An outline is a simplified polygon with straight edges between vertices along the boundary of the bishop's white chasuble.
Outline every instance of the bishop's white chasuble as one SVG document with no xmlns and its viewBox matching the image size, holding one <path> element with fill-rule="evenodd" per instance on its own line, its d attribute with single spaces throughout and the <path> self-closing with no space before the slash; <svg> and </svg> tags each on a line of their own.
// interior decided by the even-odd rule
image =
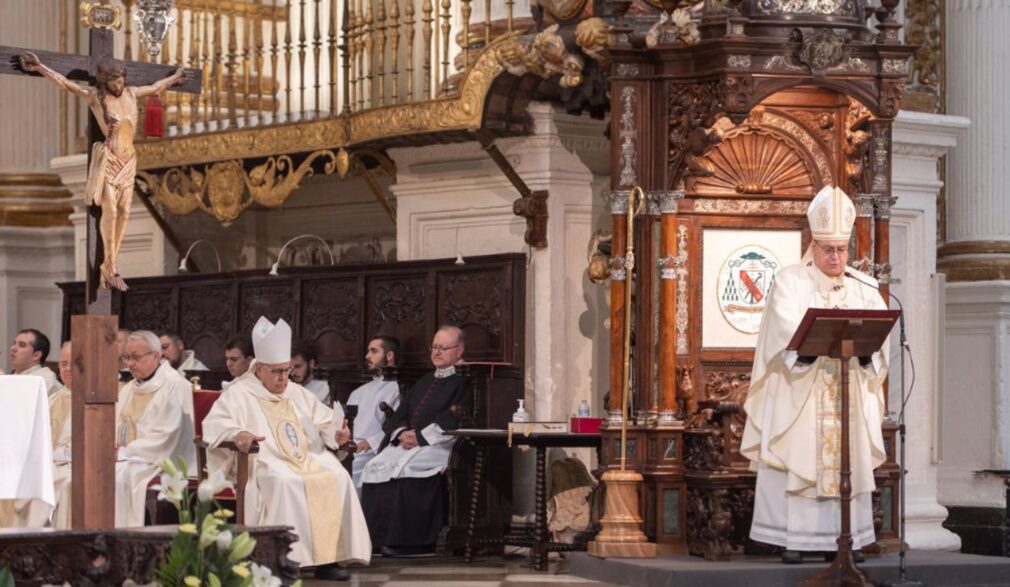
<svg viewBox="0 0 1010 587">
<path fill-rule="evenodd" d="M 819 357 L 809 366 L 797 361 L 797 353 L 785 349 L 808 308 L 887 309 L 877 289 L 849 277 L 830 278 L 809 263 L 785 267 L 777 274 L 769 294 L 756 347 L 751 383 L 745 407 L 748 416 L 740 450 L 758 472 L 754 515 L 750 537 L 755 540 L 796 550 L 835 550 L 840 526 L 839 478 L 841 449 L 840 386 L 840 361 Z M 875 487 L 872 471 L 886 459 L 881 427 L 884 410 L 883 385 L 887 370 L 887 353 L 876 352 L 865 368 L 853 357 L 850 372 L 850 424 L 852 487 L 852 531 L 855 549 L 874 542 L 871 495 Z M 849 269 L 858 279 L 875 284 L 871 277 Z"/>
<path fill-rule="evenodd" d="M 365 520 L 350 476 L 339 461 L 325 447 L 336 448 L 335 434 L 343 422 L 342 409 L 336 412 L 323 404 L 308 390 L 290 381 L 283 394 L 272 394 L 251 371 L 238 378 L 223 392 L 203 422 L 204 437 L 211 446 L 208 470 L 223 471 L 234 481 L 234 452 L 215 447 L 244 430 L 267 439 L 259 442 L 260 452 L 251 458 L 250 478 L 246 488 L 246 523 L 253 525 L 291 525 L 300 539 L 292 546 L 291 558 L 303 566 L 322 565 L 335 562 L 368 564 L 371 556 L 371 544 Z"/>
</svg>

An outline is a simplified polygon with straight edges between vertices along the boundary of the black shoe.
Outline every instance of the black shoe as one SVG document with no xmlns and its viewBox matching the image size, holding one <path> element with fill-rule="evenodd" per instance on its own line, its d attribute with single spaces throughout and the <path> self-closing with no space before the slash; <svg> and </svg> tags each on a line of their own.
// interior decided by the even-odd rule
<svg viewBox="0 0 1010 587">
<path fill-rule="evenodd" d="M 329 581 L 346 581 L 350 580 L 350 573 L 347 569 L 340 567 L 337 563 L 325 565 L 318 567 L 315 571 L 315 578 L 320 580 Z"/>
<path fill-rule="evenodd" d="M 799 564 L 803 562 L 803 556 L 802 552 L 793 550 L 784 550 L 781 555 L 781 559 L 784 564 Z"/>
</svg>

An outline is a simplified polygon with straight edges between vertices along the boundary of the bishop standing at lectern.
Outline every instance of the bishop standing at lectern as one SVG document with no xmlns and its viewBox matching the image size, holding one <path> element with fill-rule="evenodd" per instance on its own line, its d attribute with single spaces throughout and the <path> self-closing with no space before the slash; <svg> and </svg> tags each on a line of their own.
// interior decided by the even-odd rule
<svg viewBox="0 0 1010 587">
<path fill-rule="evenodd" d="M 887 307 L 871 277 L 847 266 L 849 239 L 855 219 L 854 205 L 842 190 L 828 185 L 817 194 L 806 211 L 813 239 L 800 264 L 788 266 L 778 272 L 771 287 L 758 336 L 749 392 L 745 405 L 747 420 L 740 450 L 757 472 L 755 508 L 750 535 L 753 540 L 783 547 L 783 563 L 802 563 L 803 552 L 820 551 L 829 557 L 837 548 L 836 540 L 840 531 L 840 463 L 841 459 L 840 360 L 800 355 L 786 348 L 808 308 L 883 309 Z M 884 409 L 883 385 L 887 371 L 887 354 L 879 351 L 870 356 L 852 359 L 850 375 L 850 424 L 852 485 L 851 527 L 855 550 L 875 541 L 871 497 L 875 485 L 872 471 L 886 459 L 881 427 Z"/>
</svg>

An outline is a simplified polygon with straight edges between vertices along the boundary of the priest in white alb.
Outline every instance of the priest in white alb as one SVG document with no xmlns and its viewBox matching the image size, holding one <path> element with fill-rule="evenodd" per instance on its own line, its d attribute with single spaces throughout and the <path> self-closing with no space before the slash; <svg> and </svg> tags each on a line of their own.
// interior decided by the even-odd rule
<svg viewBox="0 0 1010 587">
<path fill-rule="evenodd" d="M 758 337 L 749 392 L 745 405 L 747 419 L 740 450 L 757 472 L 754 514 L 750 534 L 753 540 L 782 547 L 784 563 L 802 563 L 803 553 L 815 551 L 832 558 L 840 528 L 840 361 L 824 357 L 802 356 L 785 349 L 808 308 L 887 309 L 873 278 L 848 266 L 848 247 L 855 216 L 854 206 L 843 191 L 828 185 L 813 198 L 807 212 L 812 241 L 800 264 L 784 267 L 775 276 L 768 297 Z M 874 542 L 871 493 L 875 488 L 873 470 L 886 460 L 881 428 L 884 411 L 883 385 L 887 371 L 887 354 L 878 352 L 851 360 L 850 425 L 852 485 L 851 527 L 855 550 Z"/>
<path fill-rule="evenodd" d="M 377 454 L 385 436 L 384 425 L 387 416 L 380 407 L 384 402 L 394 411 L 398 408 L 400 400 L 400 389 L 396 379 L 387 375 L 390 369 L 395 368 L 399 352 L 399 341 L 394 336 L 378 335 L 369 341 L 365 358 L 367 367 L 372 376 L 372 380 L 356 388 L 351 394 L 347 402 L 348 406 L 357 406 L 357 415 L 354 421 L 353 439 L 356 445 L 352 465 L 352 470 L 355 486 L 360 494 L 362 486 L 362 474 L 368 462 Z"/>
<path fill-rule="evenodd" d="M 316 579 L 345 580 L 348 575 L 344 565 L 369 563 L 371 554 L 369 535 L 351 477 L 328 448 L 337 448 L 349 440 L 350 435 L 342 410 L 325 406 L 309 391 L 289 379 L 291 364 L 291 327 L 281 319 L 275 324 L 262 317 L 253 328 L 252 337 L 256 361 L 247 372 L 233 381 L 216 402 L 203 422 L 204 439 L 210 444 L 208 472 L 222 471 L 233 479 L 234 452 L 217 447 L 224 441 L 233 441 L 240 451 L 247 452 L 254 441 L 259 443 L 259 452 L 251 460 L 249 481 L 246 487 L 246 523 L 253 525 L 291 525 L 300 539 L 292 545 L 291 558 L 303 566 L 316 566 Z"/>
<path fill-rule="evenodd" d="M 191 467 L 191 474 L 195 472 L 195 458 L 192 387 L 166 360 L 161 359 L 161 346 L 158 337 L 150 331 L 135 331 L 128 336 L 124 352 L 124 360 L 134 379 L 120 389 L 116 406 L 116 442 L 117 450 L 115 527 L 130 527 L 143 526 L 148 483 L 161 471 L 157 463 L 166 458 L 176 459 L 182 455 Z"/>
</svg>

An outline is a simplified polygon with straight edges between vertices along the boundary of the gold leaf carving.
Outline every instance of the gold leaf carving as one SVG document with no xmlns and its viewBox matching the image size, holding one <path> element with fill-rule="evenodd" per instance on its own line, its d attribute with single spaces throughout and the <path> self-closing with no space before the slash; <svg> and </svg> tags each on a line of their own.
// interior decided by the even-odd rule
<svg viewBox="0 0 1010 587">
<path fill-rule="evenodd" d="M 300 184 L 303 179 L 313 173 L 312 165 L 319 158 L 329 159 L 324 166 L 324 173 L 331 174 L 336 168 L 336 156 L 332 151 L 322 150 L 311 153 L 296 169 L 289 155 L 270 157 L 267 161 L 247 172 L 239 159 L 212 163 L 204 172 L 192 167 L 168 169 L 161 178 L 144 171 L 138 171 L 138 177 L 146 183 L 154 201 L 175 215 L 185 215 L 200 209 L 213 216 L 225 226 L 230 225 L 243 211 L 254 203 L 273 208 L 282 205 Z"/>
</svg>

